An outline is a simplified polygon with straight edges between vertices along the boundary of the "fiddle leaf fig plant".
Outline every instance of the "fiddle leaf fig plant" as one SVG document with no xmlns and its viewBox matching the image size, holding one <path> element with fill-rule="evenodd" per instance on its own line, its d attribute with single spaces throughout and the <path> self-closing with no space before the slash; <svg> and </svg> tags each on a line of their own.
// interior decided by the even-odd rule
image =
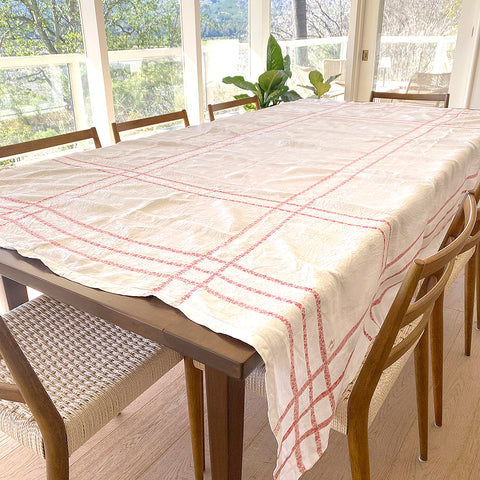
<svg viewBox="0 0 480 480">
<path fill-rule="evenodd" d="M 314 97 L 319 98 L 329 91 L 331 87 L 331 83 L 342 74 L 338 74 L 330 76 L 325 82 L 323 76 L 321 72 L 314 70 L 309 73 L 309 78 L 311 86 L 302 85 L 303 88 L 313 91 Z"/>
<path fill-rule="evenodd" d="M 283 56 L 280 45 L 271 34 L 267 46 L 267 60 L 266 71 L 260 75 L 257 82 L 253 83 L 245 80 L 243 76 L 230 76 L 223 79 L 224 84 L 233 84 L 241 89 L 250 91 L 257 96 L 259 100 L 260 108 L 266 108 L 279 103 L 293 101 L 302 98 L 298 93 L 290 89 L 286 84 L 288 80 L 292 75 L 290 68 L 291 63 L 289 55 Z M 235 95 L 236 99 L 250 96 L 246 94 Z M 255 107 L 246 105 L 246 109 L 251 109 Z"/>
</svg>

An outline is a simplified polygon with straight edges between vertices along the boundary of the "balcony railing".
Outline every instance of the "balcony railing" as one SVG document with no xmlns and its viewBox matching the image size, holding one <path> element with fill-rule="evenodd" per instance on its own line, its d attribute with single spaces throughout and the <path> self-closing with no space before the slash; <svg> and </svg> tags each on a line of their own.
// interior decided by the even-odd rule
<svg viewBox="0 0 480 480">
<path fill-rule="evenodd" d="M 62 68 L 61 72 L 49 78 L 47 83 L 52 86 L 54 93 L 62 89 L 65 98 L 55 99 L 50 93 L 50 103 L 46 100 L 42 110 L 66 108 L 67 102 L 73 111 L 74 122 L 77 129 L 85 128 L 89 125 L 88 92 L 85 70 L 85 54 L 61 54 L 54 55 L 15 57 L 0 57 L 0 73 L 36 69 L 44 69 L 48 78 L 49 70 Z M 418 65 L 407 64 L 408 59 L 403 53 L 399 59 L 395 52 L 407 49 L 429 46 L 431 52 L 428 67 L 431 73 L 450 72 L 456 36 L 432 36 L 428 37 L 416 36 L 385 36 L 381 38 L 379 57 L 391 57 L 391 67 L 389 71 L 382 71 L 385 84 L 392 83 L 397 87 L 406 83 L 409 77 L 419 69 Z M 345 59 L 348 37 L 334 37 L 332 38 L 280 41 L 283 51 L 291 55 L 293 67 L 297 64 L 297 53 L 302 46 L 307 49 L 310 66 L 321 70 L 323 59 Z M 173 58 L 180 63 L 182 52 L 181 48 L 157 48 L 143 50 L 109 51 L 110 66 L 115 68 L 115 64 L 127 65 L 131 75 L 137 73 L 141 64 L 146 61 Z M 203 44 L 203 54 L 204 62 L 206 98 L 212 97 L 212 92 L 224 88 L 221 81 L 223 76 L 236 74 L 235 70 L 226 72 L 219 65 L 214 41 Z M 16 105 L 0 99 L 0 123 L 19 115 L 27 116 L 39 111 L 39 106 L 26 104 Z M 248 65 L 239 65 L 248 61 L 248 45 L 237 40 L 226 41 L 222 40 L 222 56 L 231 45 L 232 57 L 238 59 L 238 71 L 248 77 Z M 297 76 L 293 83 L 305 83 L 305 79 Z M 234 66 L 228 61 L 229 69 Z M 23 87 L 16 84 L 15 89 Z M 10 102 L 15 102 L 14 96 Z"/>
</svg>

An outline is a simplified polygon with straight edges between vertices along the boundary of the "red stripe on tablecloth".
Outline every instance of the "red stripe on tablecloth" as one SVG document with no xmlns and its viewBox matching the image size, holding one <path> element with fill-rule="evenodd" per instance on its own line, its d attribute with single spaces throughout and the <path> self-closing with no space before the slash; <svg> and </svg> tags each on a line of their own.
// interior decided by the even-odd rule
<svg viewBox="0 0 480 480">
<path fill-rule="evenodd" d="M 83 228 L 133 244 L 171 252 L 187 256 L 194 256 L 223 264 L 227 261 L 206 255 L 174 249 L 160 245 L 156 245 L 131 239 L 127 237 L 112 233 L 107 230 L 87 224 L 65 214 L 52 207 L 42 206 L 37 211 L 26 213 L 22 216 L 16 219 L 16 221 L 21 221 L 29 217 L 33 217 L 38 219 L 38 214 L 47 211 Z M 132 256 L 159 263 L 165 263 L 173 266 L 184 267 L 183 263 L 169 262 L 157 257 L 152 257 L 138 254 L 124 250 L 115 249 L 107 245 L 96 242 L 90 241 L 69 231 L 68 235 L 81 241 L 93 244 L 98 247 L 112 251 L 127 256 Z M 359 228 L 378 230 L 382 233 L 385 252 L 385 233 L 378 227 L 342 222 L 327 218 L 321 217 L 311 217 L 319 220 Z M 35 203 L 3 196 L 0 196 L 0 199 L 29 206 L 36 206 Z M 16 209 L 4 205 L 0 205 L 0 209 L 8 210 L 3 216 L 13 213 L 16 213 L 26 208 Z M 237 268 L 249 274 L 258 275 L 258 272 L 243 267 L 239 265 Z M 192 269 L 206 273 L 212 273 L 212 271 L 193 266 Z M 303 287 L 292 283 L 287 285 L 297 288 L 301 288 L 310 291 L 310 287 Z M 49 223 L 49 227 L 64 232 L 58 227 Z M 274 280 L 274 277 L 265 276 L 266 279 Z M 7 225 L 8 221 L 0 225 L 1 226 Z"/>
<path fill-rule="evenodd" d="M 298 444 L 294 445 L 285 459 L 278 469 L 275 473 L 274 478 L 278 478 L 279 474 L 286 464 L 292 455 L 299 447 L 302 442 L 313 434 L 317 434 L 318 432 L 315 427 L 305 432 L 298 440 Z M 334 390 L 337 387 L 343 379 L 346 371 L 353 355 L 353 351 L 349 357 L 347 361 L 345 370 L 341 374 L 332 386 Z M 330 424 L 333 418 L 334 414 L 333 411 L 329 417 L 322 422 L 318 427 L 319 431 Z M 321 400 L 327 395 L 323 392 L 317 396 L 313 402 L 312 407 Z M 303 464 L 300 470 L 302 474 L 307 470 Z M 283 445 L 283 441 L 280 447 L 279 452 L 280 453 Z"/>
<path fill-rule="evenodd" d="M 396 151 L 412 141 L 415 140 L 420 137 L 431 131 L 436 127 L 434 125 L 433 127 L 412 139 L 411 139 L 395 149 L 393 150 Z M 371 166 L 379 161 L 380 161 L 383 157 L 377 160 L 378 161 L 373 162 L 366 167 L 360 170 L 360 172 L 358 172 L 350 177 L 350 179 L 354 178 L 356 175 L 370 166 Z M 425 127 L 428 123 L 431 123 L 431 121 L 425 123 Z M 277 225 L 277 229 L 280 228 L 281 224 L 278 227 Z M 445 114 L 440 118 L 442 118 L 447 114 Z M 311 381 L 309 380 L 306 382 L 308 383 Z M 327 383 L 327 390 L 328 388 L 328 381 Z M 394 141 L 398 139 L 398 138 L 394 140 L 391 141 Z M 284 222 L 287 220 L 289 219 L 285 219 Z M 343 182 L 345 184 L 346 182 L 347 181 Z M 237 261 L 237 258 L 234 260 Z M 202 284 L 205 285 L 205 282 Z M 249 252 L 247 250 L 247 252 L 245 254 Z M 295 419 L 294 417 L 294 421 L 295 423 Z M 250 250 L 253 248 L 251 247 L 252 248 L 248 250 Z M 266 237 L 265 235 L 264 239 Z M 283 412 L 286 413 L 286 411 Z"/>
<path fill-rule="evenodd" d="M 271 127 L 277 127 L 282 128 L 282 124 L 286 123 L 307 121 L 311 117 L 320 116 L 327 112 L 336 108 L 337 110 L 348 108 L 350 104 L 346 104 L 339 107 L 337 106 L 333 107 L 329 106 L 324 112 L 317 112 L 298 116 L 293 119 L 285 120 L 276 124 L 263 127 L 259 127 L 251 130 L 245 133 L 233 135 L 233 136 L 204 145 L 192 149 L 182 153 L 160 158 L 154 161 L 143 164 L 133 168 L 134 172 L 140 169 L 157 163 L 163 160 L 167 160 L 182 155 L 197 151 L 208 146 L 212 146 L 243 135 L 247 135 L 253 132 L 261 132 L 261 131 Z M 102 181 L 111 179 L 113 171 L 111 172 L 108 178 L 104 178 L 83 184 L 66 191 L 44 198 L 34 203 L 38 204 L 66 194 L 71 192 L 97 183 Z M 58 163 L 62 163 L 60 158 L 52 160 Z M 63 158 L 68 158 L 71 160 L 77 161 L 76 159 L 69 157 L 60 157 Z M 110 186 L 122 182 L 113 182 Z M 117 168 L 113 166 L 109 168 Z M 120 180 L 125 182 L 125 179 Z M 67 164 L 67 165 L 71 166 L 73 165 Z"/>
<path fill-rule="evenodd" d="M 373 165 L 373 164 L 378 162 L 378 161 L 381 159 L 377 160 L 377 162 L 375 162 L 369 165 L 369 166 Z M 399 137 L 398 137 L 394 140 L 398 140 L 396 139 L 403 137 L 401 136 Z M 425 125 L 429 123 L 431 122 L 426 122 Z M 433 127 L 433 128 L 428 131 L 430 131 L 434 128 L 436 127 Z M 248 249 L 246 253 L 245 251 L 245 254 L 248 253 Z M 354 175 L 356 175 L 360 172 L 358 172 Z M 427 133 L 428 132 L 424 132 L 423 134 Z M 420 135 L 416 137 L 417 139 Z M 338 188 L 339 188 L 339 186 L 335 187 Z M 280 228 L 280 225 L 277 227 Z M 364 170 L 359 170 L 361 171 L 365 170 L 363 169 Z M 350 177 L 352 178 L 355 176 Z M 341 170 L 342 169 L 338 170 L 341 171 Z M 410 140 L 411 141 L 414 139 Z M 367 168 L 369 167 L 364 167 Z M 219 248 L 218 246 L 217 249 Z M 216 272 L 219 273 L 221 272 Z M 391 143 L 390 141 L 389 143 Z M 408 141 L 407 143 L 409 143 Z M 344 166 L 343 168 L 345 168 Z M 287 218 L 286 220 L 288 220 Z M 432 119 L 432 121 L 433 121 L 433 120 Z M 404 135 L 403 134 L 403 136 L 404 136 Z M 400 148 L 400 147 L 399 146 L 399 148 Z M 358 160 L 357 159 L 357 161 L 358 161 Z M 353 162 L 352 161 L 352 163 L 353 163 Z M 338 172 L 338 171 L 337 170 L 337 172 Z M 333 175 L 333 174 L 332 173 L 332 175 Z M 328 177 L 327 176 L 327 178 L 328 178 Z M 345 183 L 346 183 L 346 182 L 345 181 Z M 297 211 L 297 213 L 298 213 L 298 212 Z M 273 233 L 273 232 L 272 231 L 272 233 Z M 214 249 L 214 251 L 215 251 L 215 250 Z M 324 346 L 324 345 L 323 344 L 323 346 Z"/>
<path fill-rule="evenodd" d="M 368 312 L 368 307 L 360 319 L 350 330 L 345 336 L 335 349 L 327 360 L 327 363 L 330 364 L 336 357 L 341 351 L 347 342 L 352 336 L 358 328 L 362 323 L 364 319 Z M 292 398 L 279 418 L 276 424 L 273 429 L 273 432 L 277 435 L 279 431 L 281 422 L 284 420 L 288 412 L 292 407 L 296 399 Z M 312 374 L 312 382 L 323 371 L 326 366 L 327 365 L 323 364 Z M 306 390 L 307 386 L 307 382 L 305 382 L 299 390 L 300 395 Z"/>
<path fill-rule="evenodd" d="M 445 202 L 440 210 L 426 222 L 428 226 L 440 213 L 443 208 L 452 200 L 453 200 L 460 190 L 468 180 L 474 179 L 478 177 L 479 173 L 478 172 L 475 174 L 473 174 L 465 178 L 465 181 L 459 187 Z"/>
</svg>

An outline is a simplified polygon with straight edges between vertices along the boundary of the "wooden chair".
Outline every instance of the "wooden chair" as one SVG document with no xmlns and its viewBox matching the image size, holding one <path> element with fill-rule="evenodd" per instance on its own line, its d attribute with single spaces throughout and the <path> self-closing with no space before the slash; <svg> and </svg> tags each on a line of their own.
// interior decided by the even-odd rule
<svg viewBox="0 0 480 480">
<path fill-rule="evenodd" d="M 449 84 L 450 84 L 451 73 L 435 73 L 417 72 L 412 75 L 407 87 L 406 93 L 448 93 Z"/>
<path fill-rule="evenodd" d="M 208 109 L 209 117 L 210 121 L 214 121 L 215 119 L 214 113 L 219 111 L 251 104 L 255 104 L 256 111 L 260 109 L 259 98 L 255 95 L 254 96 L 242 98 L 236 100 L 223 102 L 216 104 L 209 104 Z"/>
<path fill-rule="evenodd" d="M 366 355 L 359 373 L 343 392 L 337 406 L 331 427 L 347 435 L 348 440 L 352 480 L 370 480 L 368 440 L 368 429 L 412 352 L 414 352 L 418 423 L 420 444 L 420 458 L 427 461 L 428 443 L 428 330 L 430 317 L 439 312 L 436 308 L 454 267 L 456 256 L 461 252 L 469 238 L 476 221 L 476 207 L 474 194 L 468 193 L 463 206 L 462 230 L 454 237 L 450 236 L 448 240 L 438 253 L 425 259 L 417 259 L 412 262 L 379 332 Z M 265 366 L 261 365 L 246 380 L 246 388 L 266 398 L 265 377 Z M 414 299 L 415 291 L 419 292 Z"/>
<path fill-rule="evenodd" d="M 470 356 L 471 350 L 475 298 L 477 302 L 477 328 L 480 328 L 480 313 L 478 308 L 480 296 L 480 253 L 479 249 L 480 239 L 480 183 L 473 194 L 477 205 L 477 220 L 470 236 L 457 256 L 454 268 L 445 289 L 447 292 L 464 269 L 464 351 L 466 356 Z M 436 313 L 433 318 L 431 332 L 431 348 L 433 391 L 435 418 L 435 424 L 441 427 L 443 420 L 443 295 L 437 300 Z M 449 239 L 457 233 L 462 226 L 463 218 L 457 214 L 443 241 L 442 247 L 448 243 Z"/>
<path fill-rule="evenodd" d="M 96 128 L 92 127 L 93 128 L 54 136 L 36 140 L 10 145 L 0 147 L 0 158 L 8 157 L 22 154 L 63 145 L 67 145 L 81 141 L 92 139 L 96 148 L 101 148 L 102 146 L 98 136 Z"/>
<path fill-rule="evenodd" d="M 370 100 L 368 101 L 373 102 L 377 99 L 384 99 L 404 101 L 413 102 L 434 102 L 436 106 L 440 106 L 448 109 L 450 95 L 447 93 L 438 93 L 434 94 L 430 93 L 405 93 L 387 92 L 383 92 L 371 91 Z"/>
<path fill-rule="evenodd" d="M 45 296 L 41 296 L 16 308 L 0 318 L 0 430 L 46 458 L 47 480 L 67 480 L 69 476 L 69 456 L 87 440 L 165 373 L 183 359 L 179 354 L 152 341 Z M 193 378 L 189 378 L 191 389 L 198 390 Z M 194 450 L 201 451 L 203 446 L 194 444 Z"/>
<path fill-rule="evenodd" d="M 157 125 L 178 120 L 183 120 L 185 127 L 191 126 L 190 125 L 187 113 L 185 109 L 183 110 L 151 117 L 117 123 L 113 121 L 112 126 L 115 142 L 119 143 L 121 140 L 119 133 L 125 131 Z"/>
</svg>

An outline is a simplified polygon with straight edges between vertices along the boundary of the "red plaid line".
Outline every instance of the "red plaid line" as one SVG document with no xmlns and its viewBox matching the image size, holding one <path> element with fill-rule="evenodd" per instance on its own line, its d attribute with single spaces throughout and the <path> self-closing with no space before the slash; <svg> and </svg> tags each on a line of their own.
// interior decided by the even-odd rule
<svg viewBox="0 0 480 480">
<path fill-rule="evenodd" d="M 380 159 L 373 163 L 372 163 L 361 170 L 354 175 L 357 175 L 362 171 L 375 163 L 376 163 L 381 160 Z M 285 219 L 274 231 L 277 231 L 278 228 L 281 228 L 282 224 L 283 224 L 289 220 L 289 218 L 287 219 Z M 290 213 L 294 215 L 301 214 L 303 213 L 301 212 L 291 212 L 287 210 L 285 211 L 288 213 Z M 224 268 L 220 268 L 216 273 L 219 277 L 220 275 L 219 275 L 223 270 L 224 272 Z M 227 266 L 232 266 L 229 261 L 228 264 L 224 264 L 223 267 L 227 268 Z M 324 362 L 324 369 L 327 370 L 328 370 L 328 362 L 326 365 Z M 203 288 L 204 288 L 208 291 L 212 290 L 202 284 Z M 213 250 L 214 251 L 209 252 L 210 255 L 219 248 L 222 246 L 220 246 Z M 277 208 L 273 208 L 273 210 L 277 210 L 282 211 L 284 210 L 279 209 L 277 205 Z M 300 209 L 309 208 L 306 206 L 301 206 Z M 304 416 L 305 412 L 302 412 L 300 415 L 302 417 Z M 339 185 L 334 188 L 334 189 L 338 188 L 343 185 Z M 397 139 L 402 137 L 401 135 L 400 137 L 396 137 L 398 138 L 392 141 L 394 141 L 399 140 Z M 252 250 L 247 250 L 245 253 L 245 255 L 250 251 Z M 235 258 L 235 263 L 237 262 L 239 258 Z M 429 131 L 434 130 L 432 129 L 437 127 L 432 127 Z M 321 347 L 322 345 L 324 349 L 325 347 L 324 343 L 323 345 L 321 343 Z M 367 228 L 369 227 L 364 225 L 364 226 L 361 227 Z M 298 440 L 298 436 L 296 434 L 296 440 Z M 425 122 L 427 123 L 424 124 L 426 125 L 431 122 Z M 198 282 L 192 282 L 191 283 L 195 284 Z M 298 411 L 296 416 L 299 416 L 299 414 Z M 318 303 L 318 308 L 319 310 L 320 306 Z M 331 386 L 330 386 L 331 389 L 335 388 Z M 330 395 L 332 392 L 332 390 L 330 390 Z M 140 173 L 139 176 L 144 174 Z M 243 306 L 242 306 L 242 308 L 247 308 Z M 308 352 L 306 352 L 306 355 L 308 355 Z M 310 373 L 308 376 L 311 377 Z M 430 121 L 432 122 L 436 120 L 434 120 Z M 186 280 L 182 278 L 181 280 Z M 191 268 L 194 268 L 192 265 Z M 426 131 L 424 134 L 427 133 Z M 272 233 L 273 234 L 275 232 L 272 232 Z M 350 177 L 353 178 L 353 177 L 354 176 Z M 221 276 L 222 278 L 223 276 L 223 275 Z M 327 359 L 326 359 L 327 361 L 329 360 Z M 414 139 L 410 140 L 411 141 Z M 374 227 L 377 228 L 379 227 Z M 309 383 L 311 382 L 306 382 Z M 298 426 L 298 421 L 297 424 Z M 314 428 L 315 430 L 315 425 Z M 298 458 L 297 461 L 298 463 Z M 417 136 L 416 138 L 418 138 Z M 389 143 L 391 143 L 390 141 Z M 400 146 L 399 148 L 401 148 Z M 333 173 L 332 175 L 334 175 Z M 329 193 L 328 191 L 327 193 Z M 316 218 L 315 216 L 314 218 Z M 180 271 L 179 273 L 181 273 Z M 321 334 L 320 336 L 322 336 Z M 324 342 L 324 340 L 322 341 Z M 323 357 L 323 355 L 321 356 Z M 323 360 L 323 358 L 321 359 Z M 384 241 L 385 243 L 385 240 Z M 196 267 L 196 264 L 195 265 Z M 241 305 L 241 302 L 240 303 Z"/>
</svg>

